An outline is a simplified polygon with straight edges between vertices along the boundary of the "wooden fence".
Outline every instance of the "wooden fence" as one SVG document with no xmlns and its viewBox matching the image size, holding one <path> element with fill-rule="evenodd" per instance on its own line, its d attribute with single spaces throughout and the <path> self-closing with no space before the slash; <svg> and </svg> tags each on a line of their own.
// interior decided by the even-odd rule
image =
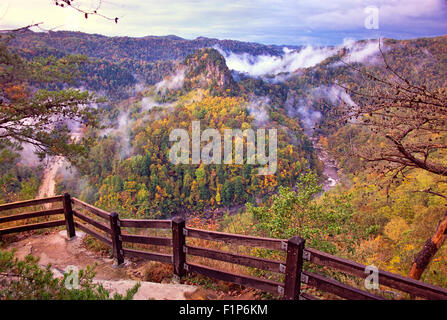
<svg viewBox="0 0 447 320">
<path fill-rule="evenodd" d="M 0 236 L 7 234 L 65 225 L 69 239 L 74 237 L 76 228 L 88 234 L 111 247 L 116 264 L 123 264 L 125 257 L 132 257 L 172 264 L 175 276 L 179 278 L 188 273 L 194 273 L 280 295 L 287 299 L 316 300 L 314 296 L 301 291 L 302 284 L 330 293 L 345 299 L 365 300 L 384 300 L 382 296 L 350 286 L 338 281 L 313 272 L 303 271 L 303 264 L 307 263 L 311 266 L 322 266 L 363 280 L 368 275 L 366 266 L 355 262 L 337 257 L 305 246 L 305 240 L 297 236 L 288 240 L 257 237 L 210 231 L 186 227 L 184 219 L 175 216 L 172 220 L 120 219 L 117 213 L 109 213 L 65 194 L 61 196 L 12 203 L 0 205 L 0 212 L 8 210 L 39 205 L 61 203 L 61 207 L 0 217 L 0 226 L 8 222 L 26 220 L 33 218 L 63 215 L 63 219 L 55 220 L 0 229 Z M 384 271 L 378 270 L 378 278 L 380 285 L 426 299 L 447 299 L 446 289 Z M 284 262 L 210 249 L 210 248 L 187 245 L 188 238 L 216 241 L 245 246 L 262 248 L 284 252 L 286 258 Z M 190 256 L 207 258 L 268 271 L 284 275 L 284 282 L 278 282 L 257 277 L 237 274 L 216 269 L 190 262 Z M 122 228 L 161 229 L 172 230 L 172 238 L 138 235 L 122 232 Z M 145 244 L 172 248 L 171 254 L 138 250 L 127 248 L 125 244 Z"/>
</svg>

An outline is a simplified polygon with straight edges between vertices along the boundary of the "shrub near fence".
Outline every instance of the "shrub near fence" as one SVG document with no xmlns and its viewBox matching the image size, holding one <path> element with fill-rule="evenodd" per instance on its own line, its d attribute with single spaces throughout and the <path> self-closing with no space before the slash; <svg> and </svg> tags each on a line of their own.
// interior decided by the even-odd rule
<svg viewBox="0 0 447 320">
<path fill-rule="evenodd" d="M 316 273 L 302 270 L 304 262 L 328 268 L 363 279 L 365 275 L 366 266 L 355 262 L 337 257 L 305 246 L 305 239 L 295 236 L 288 240 L 257 237 L 210 231 L 186 227 L 184 219 L 175 216 L 172 220 L 120 219 L 118 214 L 105 211 L 66 195 L 0 205 L 0 212 L 19 208 L 51 203 L 62 203 L 62 208 L 43 210 L 0 217 L 0 226 L 11 221 L 20 221 L 32 218 L 64 214 L 64 219 L 18 226 L 0 229 L 0 236 L 14 233 L 66 225 L 68 239 L 74 237 L 77 228 L 111 247 L 116 264 L 123 264 L 125 257 L 132 257 L 172 264 L 175 276 L 180 278 L 190 272 L 280 295 L 286 299 L 295 300 L 299 299 L 314 300 L 314 296 L 301 291 L 302 284 L 333 294 L 345 299 L 366 300 L 384 300 L 381 296 L 353 287 Z M 428 299 L 447 299 L 447 290 L 439 287 L 388 272 L 379 270 L 378 277 L 381 285 L 408 293 L 413 296 Z M 282 251 L 286 253 L 286 261 L 277 261 L 190 245 L 187 244 L 190 238 Z M 284 275 L 284 281 L 280 282 L 219 270 L 191 262 L 191 257 L 201 257 L 273 272 Z M 122 228 L 143 229 L 163 229 L 172 231 L 172 238 L 130 234 L 122 231 Z M 128 248 L 131 244 L 136 244 L 167 247 L 173 249 L 171 254 Z"/>
</svg>

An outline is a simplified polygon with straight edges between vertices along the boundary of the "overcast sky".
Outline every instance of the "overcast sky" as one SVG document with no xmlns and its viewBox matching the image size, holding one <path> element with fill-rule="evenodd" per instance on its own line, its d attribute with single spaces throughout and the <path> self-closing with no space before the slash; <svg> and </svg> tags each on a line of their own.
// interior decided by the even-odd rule
<svg viewBox="0 0 447 320">
<path fill-rule="evenodd" d="M 267 44 L 340 44 L 346 37 L 355 39 L 387 37 L 400 39 L 447 34 L 447 0 L 328 0 L 324 1 L 314 0 L 158 0 L 103 0 L 99 12 L 110 17 L 119 17 L 118 24 L 99 17 L 90 17 L 86 20 L 83 15 L 70 8 L 55 7 L 53 0 L 0 0 L 0 29 L 19 27 L 38 22 L 44 22 L 43 27 L 47 29 L 62 30 L 71 30 L 115 36 L 125 36 L 140 37 L 150 35 L 164 35 L 173 34 L 189 39 L 201 36 L 259 42 Z M 73 0 L 73 3 L 89 10 L 96 6 L 98 0 Z M 374 13 L 364 9 L 370 6 L 378 7 L 378 29 L 371 28 Z M 365 27 L 365 18 L 369 24 L 369 29 Z"/>
</svg>

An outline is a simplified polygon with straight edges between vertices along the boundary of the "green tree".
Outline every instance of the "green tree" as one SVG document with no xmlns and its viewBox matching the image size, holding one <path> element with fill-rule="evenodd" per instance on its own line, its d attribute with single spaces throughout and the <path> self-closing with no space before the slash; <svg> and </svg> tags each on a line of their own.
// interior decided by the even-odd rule
<svg viewBox="0 0 447 320">
<path fill-rule="evenodd" d="M 323 197 L 321 204 L 314 201 L 315 196 L 321 192 L 321 187 L 318 183 L 317 175 L 313 173 L 308 173 L 301 176 L 297 184 L 297 192 L 293 191 L 288 187 L 279 186 L 279 193 L 272 196 L 270 205 L 257 207 L 247 203 L 247 211 L 251 213 L 256 222 L 256 226 L 257 230 L 267 233 L 269 237 L 280 238 L 288 238 L 298 235 L 305 239 L 307 244 L 311 247 L 331 253 L 335 253 L 337 248 L 334 243 L 343 243 L 351 245 L 356 238 L 355 226 L 351 219 L 353 211 L 348 199 L 341 201 L 337 201 L 329 197 Z"/>
<path fill-rule="evenodd" d="M 65 274 L 62 279 L 55 278 L 51 270 L 51 265 L 47 265 L 44 269 L 39 266 L 38 259 L 30 255 L 26 256 L 22 261 L 14 257 L 14 252 L 0 251 L 0 300 L 107 300 L 111 299 L 118 300 L 130 300 L 138 290 L 140 283 L 128 290 L 125 296 L 119 294 L 115 294 L 111 297 L 109 292 L 101 285 L 93 284 L 93 278 L 95 274 L 94 268 L 90 267 L 79 272 L 79 288 L 68 289 L 65 285 L 66 280 L 71 274 Z"/>
<path fill-rule="evenodd" d="M 234 197 L 234 188 L 233 183 L 227 180 L 226 180 L 223 187 L 222 191 L 222 195 L 223 203 L 228 206 L 232 204 Z"/>
<path fill-rule="evenodd" d="M 186 173 L 183 180 L 183 192 L 187 198 L 190 196 L 191 187 L 193 180 L 190 174 L 188 173 Z"/>
<path fill-rule="evenodd" d="M 70 84 L 75 76 L 79 76 L 79 66 L 86 61 L 86 56 L 68 56 L 58 59 L 52 56 L 45 58 L 38 58 L 28 61 L 13 53 L 8 47 L 8 42 L 14 36 L 9 34 L 0 36 L 0 147 L 7 147 L 20 150 L 24 142 L 34 146 L 37 154 L 42 158 L 46 155 L 63 155 L 73 163 L 78 163 L 81 155 L 86 155 L 87 148 L 91 141 L 86 138 L 72 139 L 70 126 L 98 126 L 97 111 L 89 106 L 92 102 L 99 102 L 92 94 L 74 89 L 57 90 L 41 89 L 36 90 L 39 85 L 50 88 L 63 83 Z"/>
<path fill-rule="evenodd" d="M 355 153 L 370 164 L 377 173 L 386 175 L 388 182 L 384 187 L 388 189 L 391 184 L 396 183 L 421 170 L 431 174 L 437 178 L 437 183 L 426 189 L 413 191 L 424 192 L 447 200 L 447 195 L 442 193 L 441 188 L 446 185 L 447 167 L 446 163 L 447 149 L 447 90 L 445 83 L 440 83 L 435 87 L 431 86 L 429 81 L 420 82 L 399 70 L 397 66 L 392 66 L 382 50 L 379 43 L 379 47 L 385 67 L 381 75 L 376 75 L 371 72 L 352 67 L 361 77 L 372 80 L 374 86 L 370 88 L 362 88 L 358 90 L 346 89 L 360 98 L 361 103 L 354 108 L 338 108 L 335 113 L 335 121 L 339 124 L 348 122 L 355 126 L 369 129 L 371 143 L 367 143 L 355 149 Z M 414 259 L 409 275 L 413 279 L 419 279 L 447 238 L 447 211 L 436 227 L 434 233 L 426 242 Z"/>
<path fill-rule="evenodd" d="M 246 194 L 244 185 L 240 176 L 236 176 L 234 180 L 234 194 L 237 198 L 237 202 L 240 203 L 244 202 L 246 199 Z"/>
</svg>

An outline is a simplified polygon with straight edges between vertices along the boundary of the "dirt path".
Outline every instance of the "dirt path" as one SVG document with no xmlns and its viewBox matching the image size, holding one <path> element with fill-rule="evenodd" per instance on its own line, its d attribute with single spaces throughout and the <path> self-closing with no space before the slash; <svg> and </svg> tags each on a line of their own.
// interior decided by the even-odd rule
<svg viewBox="0 0 447 320">
<path fill-rule="evenodd" d="M 38 198 L 48 197 L 55 196 L 56 183 L 55 179 L 59 169 L 63 169 L 69 166 L 67 161 L 64 157 L 60 156 L 56 156 L 51 158 L 48 163 L 44 170 L 43 179 L 38 191 Z M 73 130 L 70 135 L 73 140 L 77 143 L 82 137 L 81 127 L 80 127 Z"/>
<path fill-rule="evenodd" d="M 113 265 L 113 259 L 102 256 L 98 253 L 89 250 L 84 247 L 82 240 L 85 234 L 77 230 L 77 237 L 70 241 L 66 241 L 66 230 L 58 232 L 54 232 L 43 234 L 36 234 L 12 243 L 5 250 L 16 250 L 15 256 L 22 260 L 27 255 L 31 254 L 36 257 L 39 257 L 39 265 L 44 266 L 51 263 L 53 273 L 58 277 L 62 277 L 67 267 L 74 266 L 79 269 L 85 269 L 88 265 L 93 266 L 97 263 L 95 281 L 101 283 L 105 288 L 109 289 L 112 293 L 117 292 L 121 294 L 125 294 L 126 290 L 133 287 L 137 282 L 134 275 L 140 266 L 136 262 L 126 261 L 123 266 L 117 267 Z M 137 300 L 155 299 L 160 300 L 181 300 L 185 299 L 185 294 L 189 295 L 193 293 L 198 289 L 195 286 L 171 283 L 156 283 L 144 281 L 139 281 L 141 286 L 134 298 Z"/>
<path fill-rule="evenodd" d="M 44 174 L 41 185 L 40 185 L 38 193 L 38 198 L 50 197 L 55 195 L 55 189 L 56 185 L 55 180 L 57 172 L 61 168 L 65 165 L 65 161 L 63 157 L 58 156 L 52 159 L 45 169 Z"/>
</svg>

